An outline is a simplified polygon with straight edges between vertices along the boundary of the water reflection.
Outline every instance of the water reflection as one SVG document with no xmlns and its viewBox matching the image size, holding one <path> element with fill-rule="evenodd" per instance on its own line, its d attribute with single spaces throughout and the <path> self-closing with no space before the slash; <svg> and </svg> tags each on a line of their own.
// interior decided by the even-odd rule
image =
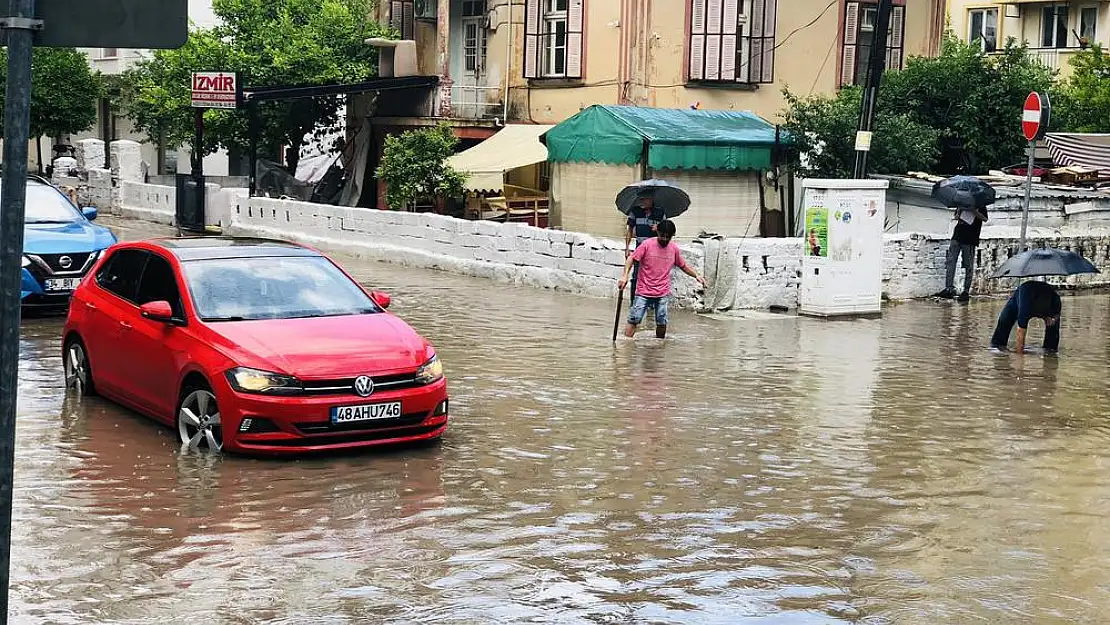
<svg viewBox="0 0 1110 625">
<path fill-rule="evenodd" d="M 172 431 L 100 401 L 74 402 L 61 392 L 58 321 L 31 321 L 24 330 L 18 440 L 13 605 L 19 623 L 737 623 L 831 623 L 1041 622 L 1098 620 L 1110 604 L 1102 577 L 1109 558 L 1102 540 L 1107 528 L 1107 316 L 1104 296 L 1067 297 L 1061 357 L 997 355 L 984 348 L 1002 301 L 890 306 L 881 320 L 833 322 L 787 317 L 726 321 L 677 314 L 668 342 L 643 337 L 611 344 L 612 303 L 500 286 L 453 276 L 348 261 L 355 274 L 394 295 L 394 309 L 435 342 L 448 368 L 456 420 L 440 447 L 285 461 L 180 455 Z"/>
</svg>

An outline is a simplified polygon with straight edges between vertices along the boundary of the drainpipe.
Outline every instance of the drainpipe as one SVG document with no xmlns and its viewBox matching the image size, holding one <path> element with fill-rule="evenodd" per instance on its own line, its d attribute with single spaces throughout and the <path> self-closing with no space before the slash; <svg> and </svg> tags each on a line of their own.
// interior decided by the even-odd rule
<svg viewBox="0 0 1110 625">
<path fill-rule="evenodd" d="M 453 82 L 450 75 L 450 0 L 439 0 L 437 10 L 437 67 L 440 78 L 440 105 L 439 115 L 446 118 L 450 118 L 452 114 L 452 90 Z"/>
<path fill-rule="evenodd" d="M 503 98 L 503 112 L 502 121 L 507 124 L 507 119 L 509 104 L 510 87 L 512 64 L 513 24 L 513 4 L 512 0 L 507 0 L 508 13 L 507 24 L 508 29 L 507 33 L 505 65 L 506 63 L 504 91 Z"/>
</svg>

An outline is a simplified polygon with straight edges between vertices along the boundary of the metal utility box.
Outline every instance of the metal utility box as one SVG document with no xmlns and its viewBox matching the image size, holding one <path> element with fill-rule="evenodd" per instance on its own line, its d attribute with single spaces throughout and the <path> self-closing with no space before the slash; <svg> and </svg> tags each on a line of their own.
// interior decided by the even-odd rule
<svg viewBox="0 0 1110 625">
<path fill-rule="evenodd" d="M 181 230 L 193 232 L 205 232 L 205 211 L 206 189 L 204 177 L 197 177 L 191 174 L 176 174 L 176 183 L 175 225 Z"/>
<path fill-rule="evenodd" d="M 799 314 L 824 317 L 881 314 L 882 271 L 887 180 L 842 180 L 808 179 L 803 181 L 803 213 L 805 222 Z"/>
</svg>

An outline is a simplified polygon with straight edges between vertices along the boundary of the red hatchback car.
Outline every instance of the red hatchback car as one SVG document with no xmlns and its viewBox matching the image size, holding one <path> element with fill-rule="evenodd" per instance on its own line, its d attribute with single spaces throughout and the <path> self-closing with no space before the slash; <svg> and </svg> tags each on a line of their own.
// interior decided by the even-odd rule
<svg viewBox="0 0 1110 625">
<path fill-rule="evenodd" d="M 302 246 L 271 240 L 205 237 L 121 243 L 109 250 L 74 293 L 64 332 L 63 355 L 67 385 L 83 395 L 97 393 L 176 428 L 183 446 L 246 453 L 293 453 L 434 440 L 447 429 L 449 403 L 446 381 L 434 348 L 403 321 L 385 310 L 391 301 L 386 293 L 368 292 L 322 253 Z"/>
</svg>

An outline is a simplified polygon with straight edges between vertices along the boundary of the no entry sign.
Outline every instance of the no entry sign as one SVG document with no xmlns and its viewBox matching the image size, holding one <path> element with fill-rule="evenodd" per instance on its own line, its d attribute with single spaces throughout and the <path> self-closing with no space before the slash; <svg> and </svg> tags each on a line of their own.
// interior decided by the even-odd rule
<svg viewBox="0 0 1110 625">
<path fill-rule="evenodd" d="M 191 94 L 191 105 L 195 108 L 221 108 L 234 109 L 238 107 L 239 97 L 239 84 L 236 73 L 214 72 L 198 72 L 192 74 Z"/>
<path fill-rule="evenodd" d="M 1023 106 L 1022 123 L 1023 136 L 1029 141 L 1035 141 L 1042 138 L 1048 129 L 1051 109 L 1047 94 L 1032 92 L 1027 97 Z"/>
</svg>

